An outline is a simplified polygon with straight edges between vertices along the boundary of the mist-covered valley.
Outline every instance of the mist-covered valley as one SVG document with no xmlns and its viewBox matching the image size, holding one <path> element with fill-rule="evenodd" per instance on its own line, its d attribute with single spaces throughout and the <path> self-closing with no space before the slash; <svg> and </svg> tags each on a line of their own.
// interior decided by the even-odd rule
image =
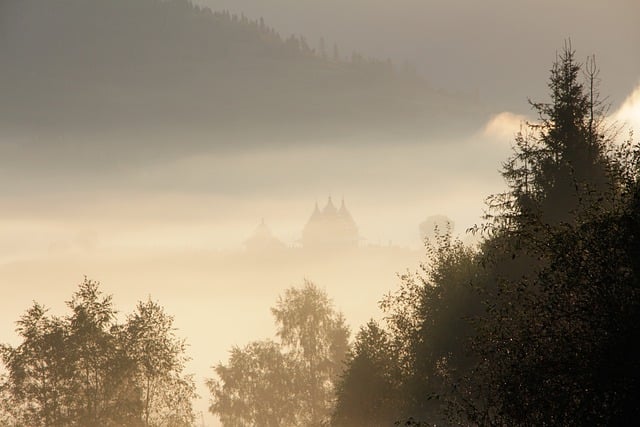
<svg viewBox="0 0 640 427">
<path fill-rule="evenodd" d="M 633 2 L 613 2 L 608 9 L 567 1 L 548 22 L 534 17 L 551 11 L 551 4 L 515 6 L 496 0 L 481 8 L 464 2 L 458 11 L 440 2 L 341 2 L 134 0 L 1 0 L 0 5 L 0 317 L 0 424 L 14 426 L 351 425 L 494 425 L 578 425 L 594 413 L 583 409 L 599 398 L 617 405 L 611 412 L 596 404 L 603 424 L 624 422 L 635 413 L 629 401 L 637 393 L 636 366 L 620 356 L 636 335 L 630 326 L 637 317 L 635 205 L 637 138 L 627 131 L 640 128 L 640 58 L 630 52 L 640 39 L 637 26 L 621 24 L 640 12 Z M 545 393 L 567 404 L 560 409 L 533 392 L 539 378 L 557 378 L 553 362 L 575 374 L 576 380 L 549 380 Z M 625 366 L 625 376 L 608 370 L 611 381 L 588 379 L 596 367 Z M 576 130 L 562 121 L 563 105 L 576 106 Z M 562 77 L 576 90 L 560 102 Z M 591 97 L 590 82 L 601 92 L 601 103 Z M 27 311 L 36 300 L 51 311 Z M 560 358 L 567 348 L 584 358 Z M 100 295 L 113 295 L 113 306 L 102 304 Z M 517 393 L 501 388 L 507 376 Z M 513 369 L 513 357 L 530 363 Z M 611 333 L 611 341 L 591 339 Z M 580 19 L 564 20 L 574 10 Z"/>
</svg>

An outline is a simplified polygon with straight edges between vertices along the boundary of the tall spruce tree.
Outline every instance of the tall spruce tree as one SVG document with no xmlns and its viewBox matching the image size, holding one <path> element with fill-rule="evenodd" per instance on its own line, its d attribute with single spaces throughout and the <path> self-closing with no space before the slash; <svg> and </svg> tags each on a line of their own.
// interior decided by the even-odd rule
<svg viewBox="0 0 640 427">
<path fill-rule="evenodd" d="M 593 57 L 588 60 L 586 68 L 576 61 L 571 45 L 567 44 L 552 67 L 549 85 L 551 102 L 530 102 L 539 119 L 535 122 L 527 122 L 523 130 L 517 134 L 513 155 L 504 163 L 502 172 L 510 191 L 490 198 L 490 207 L 494 209 L 501 226 L 508 224 L 516 228 L 526 223 L 549 226 L 573 223 L 586 215 L 592 215 L 594 210 L 609 207 L 613 185 L 607 154 L 611 141 L 610 135 L 605 128 L 605 118 L 606 108 L 600 100 L 597 87 L 598 74 Z M 582 70 L 586 77 L 586 82 L 582 82 Z"/>
<path fill-rule="evenodd" d="M 552 68 L 550 82 L 551 102 L 531 104 L 539 114 L 539 122 L 527 124 L 525 131 L 517 136 L 514 155 L 506 162 L 503 174 L 509 186 L 509 191 L 491 199 L 496 212 L 493 235 L 483 244 L 483 263 L 487 268 L 488 281 L 483 286 L 488 313 L 478 322 L 480 335 L 476 343 L 481 362 L 475 376 L 475 399 L 467 413 L 467 419 L 481 425 L 627 425 L 638 414 L 629 403 L 638 391 L 638 363 L 628 356 L 637 352 L 628 337 L 636 335 L 639 309 L 637 250 L 637 214 L 630 205 L 629 195 L 637 184 L 625 182 L 624 176 L 637 176 L 636 164 L 622 162 L 612 154 L 609 144 L 613 137 L 604 124 L 605 110 L 598 101 L 596 85 L 597 71 L 591 58 L 585 67 L 576 62 L 574 52 L 568 44 Z M 622 158 L 633 156 L 629 150 Z M 587 80 L 581 83 L 581 71 Z"/>
</svg>

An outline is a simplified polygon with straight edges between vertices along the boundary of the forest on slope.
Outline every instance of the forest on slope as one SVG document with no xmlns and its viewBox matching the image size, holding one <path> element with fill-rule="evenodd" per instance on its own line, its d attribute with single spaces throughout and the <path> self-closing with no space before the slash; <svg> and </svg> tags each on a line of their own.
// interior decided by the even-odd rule
<svg viewBox="0 0 640 427">
<path fill-rule="evenodd" d="M 447 121 L 477 118 L 478 108 L 465 99 L 436 91 L 414 73 L 389 61 L 365 58 L 357 53 L 340 52 L 338 46 L 324 46 L 324 41 L 308 41 L 299 35 L 281 36 L 261 19 L 252 21 L 243 16 L 196 6 L 187 0 L 121 0 L 99 1 L 65 0 L 6 0 L 0 6 L 0 55 L 7 60 L 0 71 L 0 87 L 5 95 L 0 102 L 0 119 L 5 131 L 21 132 L 50 131 L 72 134 L 86 132 L 115 133 L 171 131 L 212 134 L 228 133 L 267 139 L 300 138 L 304 136 L 330 136 L 347 132 L 399 132 L 416 135 L 415 131 L 443 132 Z"/>
</svg>

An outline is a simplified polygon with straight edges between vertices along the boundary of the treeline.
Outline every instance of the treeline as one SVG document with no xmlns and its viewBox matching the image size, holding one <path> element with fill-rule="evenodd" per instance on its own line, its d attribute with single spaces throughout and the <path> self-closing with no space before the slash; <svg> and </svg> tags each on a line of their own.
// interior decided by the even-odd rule
<svg viewBox="0 0 640 427">
<path fill-rule="evenodd" d="M 337 45 L 327 46 L 324 39 L 311 42 L 299 35 L 283 36 L 260 19 L 252 21 L 245 16 L 198 7 L 187 0 L 119 0 L 97 1 L 71 0 L 4 0 L 2 4 L 0 54 L 7 59 L 0 70 L 0 85 L 5 93 L 0 102 L 0 123 L 9 131 L 64 130 L 73 134 L 84 131 L 151 131 L 167 128 L 184 132 L 214 132 L 255 129 L 263 139 L 270 128 L 285 121 L 293 133 L 292 126 L 310 126 L 318 132 L 338 126 L 353 128 L 356 123 L 383 123 L 372 118 L 386 116 L 390 124 L 408 114 L 422 114 L 445 97 L 430 90 L 423 80 L 403 67 L 396 69 L 390 61 L 370 58 L 358 53 L 341 53 Z"/>
<path fill-rule="evenodd" d="M 17 330 L 22 342 L 17 346 L 1 345 L 0 356 L 4 368 L 0 376 L 0 425 L 17 427 L 62 426 L 169 426 L 176 427 L 193 425 L 195 418 L 191 402 L 195 397 L 195 385 L 192 377 L 183 372 L 186 360 L 185 343 L 175 335 L 172 317 L 166 314 L 161 306 L 151 300 L 139 302 L 134 312 L 127 316 L 123 324 L 116 323 L 116 312 L 110 296 L 103 295 L 97 282 L 85 279 L 67 303 L 70 313 L 64 317 L 50 316 L 42 305 L 35 302 L 17 322 Z"/>
</svg>

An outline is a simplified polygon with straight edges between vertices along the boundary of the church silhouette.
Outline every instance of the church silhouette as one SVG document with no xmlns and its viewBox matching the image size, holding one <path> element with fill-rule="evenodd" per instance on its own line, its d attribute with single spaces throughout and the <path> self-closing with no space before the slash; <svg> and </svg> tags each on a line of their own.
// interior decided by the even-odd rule
<svg viewBox="0 0 640 427">
<path fill-rule="evenodd" d="M 299 242 L 304 250 L 333 250 L 354 248 L 358 247 L 360 239 L 358 228 L 343 199 L 338 209 L 334 204 L 330 196 L 323 209 L 320 209 L 317 202 L 313 211 L 302 231 L 302 237 Z M 273 234 L 263 219 L 250 238 L 245 241 L 246 249 L 252 251 L 275 251 L 283 249 L 287 246 Z"/>
<path fill-rule="evenodd" d="M 316 202 L 315 208 L 303 230 L 302 237 L 302 246 L 306 249 L 333 249 L 357 247 L 359 240 L 358 228 L 346 206 L 343 198 L 339 209 L 337 209 L 333 203 L 330 196 L 324 208 L 320 210 Z"/>
</svg>

